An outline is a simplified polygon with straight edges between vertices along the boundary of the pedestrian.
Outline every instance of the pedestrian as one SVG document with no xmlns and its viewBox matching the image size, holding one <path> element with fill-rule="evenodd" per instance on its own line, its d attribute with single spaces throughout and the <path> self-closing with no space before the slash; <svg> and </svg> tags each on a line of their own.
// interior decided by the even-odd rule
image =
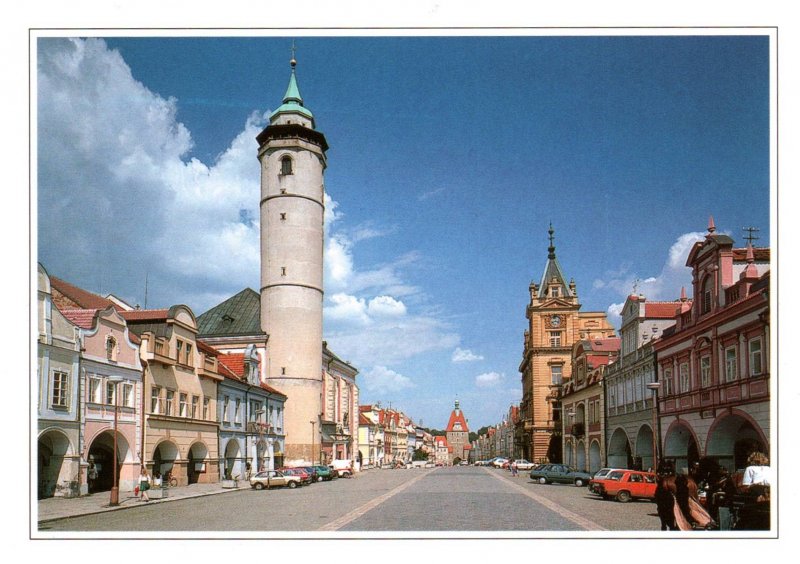
<svg viewBox="0 0 800 564">
<path fill-rule="evenodd" d="M 754 452 L 747 458 L 747 466 L 742 477 L 741 488 L 743 492 L 757 498 L 757 501 L 769 501 L 771 484 L 774 480 L 772 469 L 769 465 L 769 459 L 764 453 L 758 452 Z"/>
<path fill-rule="evenodd" d="M 149 496 L 147 492 L 150 488 L 150 477 L 145 466 L 142 466 L 139 477 L 139 489 L 142 495 L 142 501 L 149 502 Z"/>
<path fill-rule="evenodd" d="M 518 469 L 516 461 L 513 461 L 511 464 L 511 473 L 513 477 L 517 477 L 518 473 Z"/>
<path fill-rule="evenodd" d="M 90 461 L 87 473 L 88 493 L 93 493 L 94 489 L 94 485 L 97 478 L 97 470 L 94 461 Z"/>
</svg>

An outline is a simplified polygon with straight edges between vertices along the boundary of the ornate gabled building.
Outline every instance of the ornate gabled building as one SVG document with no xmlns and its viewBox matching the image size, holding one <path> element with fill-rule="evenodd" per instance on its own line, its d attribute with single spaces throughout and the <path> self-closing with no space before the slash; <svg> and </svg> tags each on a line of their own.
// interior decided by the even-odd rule
<svg viewBox="0 0 800 564">
<path fill-rule="evenodd" d="M 657 395 L 660 431 L 664 458 L 674 460 L 678 470 L 686 469 L 701 458 L 709 458 L 732 471 L 745 468 L 748 455 L 754 451 L 769 452 L 771 442 L 770 397 L 771 376 L 770 347 L 770 248 L 735 248 L 729 236 L 717 233 L 711 218 L 705 239 L 694 244 L 685 264 L 692 269 L 694 299 L 691 306 L 677 314 L 675 326 L 666 330 L 661 338 L 654 343 L 660 388 Z"/>
<path fill-rule="evenodd" d="M 554 231 L 551 224 L 549 231 L 548 257 L 540 283 L 531 282 L 529 289 L 529 302 L 526 308 L 528 327 L 524 334 L 523 358 L 519 367 L 522 384 L 522 400 L 520 404 L 520 418 L 515 430 L 515 452 L 521 457 L 534 462 L 551 461 L 561 461 L 561 416 L 559 406 L 559 391 L 563 381 L 570 376 L 572 347 L 579 340 L 612 337 L 615 333 L 604 312 L 582 312 L 574 280 L 567 282 L 556 257 L 554 241 Z"/>
<path fill-rule="evenodd" d="M 450 448 L 449 464 L 458 464 L 460 461 L 469 459 L 469 452 L 472 448 L 469 441 L 469 431 L 466 419 L 462 410 L 460 410 L 459 401 L 456 399 L 454 408 L 450 416 L 446 429 L 446 439 L 447 443 Z"/>
</svg>

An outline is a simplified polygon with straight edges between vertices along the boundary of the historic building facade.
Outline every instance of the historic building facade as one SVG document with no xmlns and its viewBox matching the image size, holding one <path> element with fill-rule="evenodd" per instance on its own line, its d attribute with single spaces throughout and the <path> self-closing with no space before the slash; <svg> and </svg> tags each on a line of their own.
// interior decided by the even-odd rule
<svg viewBox="0 0 800 564">
<path fill-rule="evenodd" d="M 756 450 L 768 453 L 770 448 L 770 248 L 734 248 L 730 236 L 717 233 L 712 218 L 705 239 L 694 244 L 685 263 L 692 269 L 694 299 L 690 309 L 677 316 L 675 326 L 667 330 L 654 346 L 657 357 L 659 383 L 658 406 L 664 458 L 674 460 L 679 470 L 690 467 L 692 463 L 704 457 L 710 458 L 731 470 L 744 469 L 748 455 Z"/>
<path fill-rule="evenodd" d="M 656 381 L 656 365 L 653 344 L 666 330 L 674 325 L 676 316 L 691 307 L 691 301 L 687 299 L 684 292 L 680 300 L 671 302 L 651 302 L 639 293 L 629 295 L 621 311 L 621 350 L 619 360 L 608 367 L 605 377 L 605 385 L 607 401 L 606 442 L 607 462 L 610 467 L 652 469 L 657 468 L 657 419 L 654 412 L 653 391 L 647 387 Z"/>
<path fill-rule="evenodd" d="M 358 443 L 358 433 L 359 393 L 355 381 L 358 370 L 347 362 L 341 359 L 328 349 L 327 343 L 323 341 L 323 384 L 322 388 L 323 406 L 316 428 L 320 435 L 320 460 L 325 464 L 329 464 L 336 460 L 349 460 L 353 469 L 358 459 L 359 448 Z"/>
<path fill-rule="evenodd" d="M 217 399 L 217 385 L 223 379 L 218 370 L 216 350 L 196 339 L 197 330 L 194 314 L 187 306 L 177 305 L 167 309 L 121 311 L 129 329 L 141 339 L 140 355 L 143 366 L 144 409 L 141 441 L 144 463 L 152 472 L 165 476 L 168 472 L 182 485 L 200 482 L 217 482 L 219 478 Z"/>
<path fill-rule="evenodd" d="M 563 461 L 579 470 L 594 473 L 605 464 L 606 457 L 605 440 L 605 408 L 604 383 L 603 379 L 608 365 L 616 361 L 620 346 L 620 338 L 606 338 L 602 339 L 580 340 L 573 345 L 572 358 L 572 371 L 569 379 L 563 386 L 561 399 L 563 431 Z"/>
<path fill-rule="evenodd" d="M 219 373 L 225 378 L 218 385 L 217 417 L 220 427 L 219 431 L 220 477 L 230 479 L 237 476 L 244 480 L 248 472 L 271 470 L 281 466 L 284 441 L 283 428 L 283 413 L 286 396 L 262 382 L 260 376 L 260 357 L 254 345 L 250 345 L 244 353 L 222 354 L 218 356 Z"/>
<path fill-rule="evenodd" d="M 581 312 L 575 283 L 572 279 L 567 283 L 556 257 L 552 225 L 549 230 L 550 242 L 548 257 L 540 283 L 532 282 L 529 287 L 529 302 L 526 308 L 528 327 L 524 334 L 523 358 L 519 367 L 522 383 L 522 400 L 520 404 L 520 418 L 515 430 L 515 450 L 523 458 L 536 462 L 561 460 L 561 416 L 559 406 L 559 393 L 562 383 L 571 373 L 571 356 L 574 343 L 584 339 L 600 339 L 614 336 L 615 331 L 608 321 L 605 312 Z"/>
<path fill-rule="evenodd" d="M 79 397 L 80 330 L 62 315 L 54 303 L 50 277 L 40 263 L 37 272 L 37 327 L 38 331 L 37 346 L 37 493 L 38 498 L 61 496 L 69 497 L 79 495 L 86 490 L 86 483 L 81 474 L 85 474 L 85 466 L 81 464 L 80 402 Z"/>
<path fill-rule="evenodd" d="M 450 448 L 450 453 L 449 464 L 457 464 L 462 460 L 468 460 L 471 447 L 469 440 L 469 430 L 466 419 L 463 412 L 460 408 L 458 399 L 456 400 L 453 411 L 451 412 L 445 432 L 447 443 Z"/>
</svg>

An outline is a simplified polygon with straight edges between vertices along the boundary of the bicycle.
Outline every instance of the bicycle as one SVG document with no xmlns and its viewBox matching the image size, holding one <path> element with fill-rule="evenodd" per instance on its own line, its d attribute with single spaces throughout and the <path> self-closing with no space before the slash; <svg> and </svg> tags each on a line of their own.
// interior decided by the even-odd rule
<svg viewBox="0 0 800 564">
<path fill-rule="evenodd" d="M 171 471 L 167 471 L 164 475 L 162 483 L 162 487 L 178 487 L 178 482 L 177 478 L 173 476 Z"/>
</svg>

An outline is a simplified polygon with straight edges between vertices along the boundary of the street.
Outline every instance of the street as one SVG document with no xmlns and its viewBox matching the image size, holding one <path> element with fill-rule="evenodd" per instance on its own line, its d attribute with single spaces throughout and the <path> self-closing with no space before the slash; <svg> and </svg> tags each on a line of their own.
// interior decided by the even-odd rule
<svg viewBox="0 0 800 564">
<path fill-rule="evenodd" d="M 507 471 L 489 468 L 461 466 L 430 469 L 369 470 L 352 479 L 340 479 L 295 489 L 241 490 L 214 496 L 179 500 L 156 505 L 138 504 L 130 509 L 50 521 L 39 525 L 40 532 L 77 531 L 137 532 L 216 531 L 358 532 L 385 531 L 409 532 L 468 531 L 558 531 L 575 532 L 598 531 L 654 531 L 660 528 L 654 503 L 646 501 L 634 501 L 626 504 L 602 500 L 587 490 L 569 485 L 542 485 L 531 482 L 526 472 L 513 479 Z"/>
</svg>

